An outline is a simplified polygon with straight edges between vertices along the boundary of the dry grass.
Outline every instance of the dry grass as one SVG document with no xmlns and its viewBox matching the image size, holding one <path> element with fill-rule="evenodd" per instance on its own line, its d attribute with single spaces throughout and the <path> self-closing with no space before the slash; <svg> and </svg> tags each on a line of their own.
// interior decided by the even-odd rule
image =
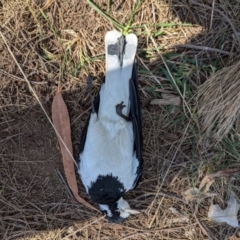
<svg viewBox="0 0 240 240">
<path fill-rule="evenodd" d="M 207 134 L 214 133 L 215 140 L 221 141 L 223 137 L 226 137 L 229 132 L 233 127 L 233 125 L 239 117 L 240 111 L 240 71 L 240 61 L 234 61 L 231 66 L 226 67 L 218 71 L 214 74 L 200 87 L 198 92 L 199 104 L 199 114 L 202 118 L 202 123 L 203 127 Z"/>
<path fill-rule="evenodd" d="M 102 215 L 87 210 L 73 199 L 62 177 L 62 166 L 60 152 L 53 129 L 47 120 L 1 38 L 0 39 L 0 160 L 0 238 L 5 240 L 16 239 L 34 240 L 39 239 L 191 239 L 239 239 L 239 231 L 224 224 L 216 224 L 207 220 L 207 212 L 212 200 L 220 202 L 223 206 L 231 190 L 239 197 L 239 177 L 228 179 L 219 179 L 210 190 L 218 195 L 214 198 L 200 199 L 186 203 L 181 194 L 190 187 L 198 185 L 205 174 L 226 168 L 239 166 L 239 143 L 233 139 L 226 139 L 213 148 L 208 141 L 200 143 L 201 133 L 194 109 L 195 102 L 194 95 L 199 86 L 215 71 L 222 68 L 232 61 L 239 49 L 238 31 L 240 33 L 240 2 L 235 0 L 201 1 L 152 0 L 142 2 L 136 14 L 132 26 L 139 39 L 138 59 L 139 63 L 139 76 L 143 116 L 144 153 L 144 169 L 142 179 L 137 189 L 128 193 L 126 197 L 134 208 L 142 209 L 145 213 L 130 218 L 121 225 L 109 225 Z M 19 0 L 1 0 L 0 5 L 0 14 L 1 30 L 17 60 L 49 115 L 51 107 L 51 100 L 58 86 L 62 87 L 71 118 L 74 153 L 77 159 L 79 138 L 90 106 L 87 94 L 85 78 L 89 72 L 98 77 L 94 85 L 95 94 L 99 88 L 104 71 L 104 48 L 103 39 L 106 31 L 114 28 L 113 24 L 102 17 L 84 1 L 42 0 L 23 1 Z M 115 1 L 108 12 L 107 1 L 96 1 L 96 4 L 122 24 L 126 24 L 134 7 L 133 1 Z M 160 97 L 159 89 L 173 92 L 182 97 L 183 106 L 152 107 L 148 105 L 151 99 Z M 79 181 L 80 194 L 87 200 L 84 189 Z M 236 85 L 230 85 L 228 89 L 237 91 Z M 219 81 L 222 76 L 220 71 L 215 81 Z M 236 95 L 226 94 L 233 101 Z M 236 79 L 237 73 L 227 73 Z"/>
</svg>

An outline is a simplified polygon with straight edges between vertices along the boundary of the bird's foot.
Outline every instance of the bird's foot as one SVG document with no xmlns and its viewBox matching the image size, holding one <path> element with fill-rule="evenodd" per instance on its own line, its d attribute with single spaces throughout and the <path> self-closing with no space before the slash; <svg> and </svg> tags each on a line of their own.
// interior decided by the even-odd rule
<svg viewBox="0 0 240 240">
<path fill-rule="evenodd" d="M 116 111 L 117 115 L 118 115 L 127 121 L 128 121 L 132 120 L 127 116 L 126 116 L 122 113 L 122 109 L 127 106 L 123 104 L 125 103 L 122 101 L 121 103 L 116 105 Z"/>
</svg>

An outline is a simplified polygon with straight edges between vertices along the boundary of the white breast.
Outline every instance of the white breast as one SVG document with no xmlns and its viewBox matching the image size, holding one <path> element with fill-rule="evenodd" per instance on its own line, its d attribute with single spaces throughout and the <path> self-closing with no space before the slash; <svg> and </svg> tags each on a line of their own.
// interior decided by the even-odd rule
<svg viewBox="0 0 240 240">
<path fill-rule="evenodd" d="M 97 114 L 92 114 L 89 125 L 84 151 L 80 155 L 80 160 L 79 173 L 87 191 L 93 181 L 94 183 L 98 176 L 111 174 L 119 179 L 123 183 L 124 187 L 127 191 L 131 189 L 136 178 L 136 173 L 139 162 L 136 158 L 133 146 L 133 134 L 132 123 L 124 120 L 116 122 L 109 122 L 105 119 L 97 119 Z"/>
</svg>

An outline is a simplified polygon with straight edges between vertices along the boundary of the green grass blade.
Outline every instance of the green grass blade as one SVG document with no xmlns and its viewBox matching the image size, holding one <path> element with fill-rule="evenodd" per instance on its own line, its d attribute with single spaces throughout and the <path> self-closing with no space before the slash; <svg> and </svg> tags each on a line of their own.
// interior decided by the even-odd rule
<svg viewBox="0 0 240 240">
<path fill-rule="evenodd" d="M 126 28 L 122 25 L 117 21 L 113 18 L 111 17 L 99 8 L 96 4 L 89 0 L 87 0 L 87 3 L 95 10 L 101 15 L 109 21 L 113 23 L 119 30 L 123 30 Z"/>
</svg>

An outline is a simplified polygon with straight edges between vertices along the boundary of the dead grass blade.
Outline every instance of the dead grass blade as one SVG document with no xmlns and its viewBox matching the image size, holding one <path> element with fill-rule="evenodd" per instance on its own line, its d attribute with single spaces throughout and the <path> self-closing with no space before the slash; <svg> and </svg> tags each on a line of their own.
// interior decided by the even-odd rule
<svg viewBox="0 0 240 240">
<path fill-rule="evenodd" d="M 61 150 L 65 175 L 66 173 L 67 182 L 75 197 L 79 202 L 87 207 L 92 210 L 99 211 L 94 207 L 92 206 L 82 198 L 78 195 L 78 190 L 75 172 L 74 167 L 74 163 L 72 159 L 73 152 L 72 145 L 71 136 L 70 121 L 68 112 L 67 107 L 62 97 L 61 91 L 58 91 L 55 96 L 53 100 L 52 107 L 52 117 L 54 125 L 57 131 L 61 137 L 61 139 L 59 139 L 58 137 Z M 63 143 L 64 141 L 65 145 Z"/>
<path fill-rule="evenodd" d="M 153 105 L 172 105 L 176 106 L 180 105 L 181 101 L 180 97 L 172 94 L 166 93 L 162 93 L 162 95 L 161 93 L 162 99 L 155 99 L 151 100 L 150 104 Z"/>
</svg>

